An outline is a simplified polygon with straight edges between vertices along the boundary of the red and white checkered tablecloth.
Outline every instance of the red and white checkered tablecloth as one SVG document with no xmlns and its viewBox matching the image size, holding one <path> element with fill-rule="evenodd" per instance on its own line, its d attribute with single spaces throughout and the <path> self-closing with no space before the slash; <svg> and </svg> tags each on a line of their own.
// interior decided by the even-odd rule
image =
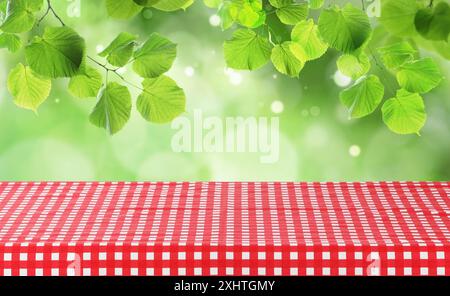
<svg viewBox="0 0 450 296">
<path fill-rule="evenodd" d="M 76 182 L 10 183 L 0 183 L 0 275 L 60 275 L 117 275 L 327 275 L 450 275 L 450 183 L 424 182 L 339 183 L 223 183 L 216 182 L 192 183 L 90 183 Z"/>
</svg>

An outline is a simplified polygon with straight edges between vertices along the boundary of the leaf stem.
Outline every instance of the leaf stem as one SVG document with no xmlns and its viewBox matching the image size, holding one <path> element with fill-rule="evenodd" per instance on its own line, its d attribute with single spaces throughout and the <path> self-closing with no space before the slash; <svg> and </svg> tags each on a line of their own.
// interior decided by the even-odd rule
<svg viewBox="0 0 450 296">
<path fill-rule="evenodd" d="M 53 7 L 51 3 L 51 0 L 47 0 L 47 9 L 43 16 L 37 21 L 37 26 L 39 26 L 42 21 L 47 17 L 50 12 L 52 13 L 55 18 L 59 21 L 62 26 L 66 26 L 64 22 L 61 17 L 57 14 Z"/>
<path fill-rule="evenodd" d="M 49 10 L 50 10 L 55 17 L 61 24 L 62 26 L 66 26 L 63 20 L 59 16 L 54 9 L 51 4 L 51 0 L 47 0 Z"/>
<path fill-rule="evenodd" d="M 37 21 L 37 26 L 39 27 L 41 22 L 42 22 L 49 13 L 50 11 L 50 7 L 48 7 L 46 11 L 42 17 Z"/>
<path fill-rule="evenodd" d="M 387 69 L 383 64 L 384 63 L 379 62 L 376 56 L 376 55 L 370 46 L 368 46 L 368 48 L 373 59 L 377 67 L 383 72 L 390 74 L 390 73 Z M 394 92 L 395 87 L 392 87 L 391 82 L 387 77 L 388 76 L 383 77 L 385 78 L 386 85 L 390 92 L 391 92 L 394 94 L 395 94 L 395 90 Z"/>
<path fill-rule="evenodd" d="M 90 56 L 88 54 L 86 57 L 93 62 L 104 69 L 106 72 L 106 85 L 108 81 L 108 76 L 109 72 L 113 73 L 122 80 L 122 81 L 131 86 L 142 91 L 146 91 L 144 89 L 126 80 L 124 76 L 117 71 L 121 68 L 115 68 L 115 69 L 108 67 L 107 63 L 103 64 L 99 62 Z M 39 19 L 38 24 L 39 25 L 45 18 L 51 12 L 54 16 L 60 23 L 62 26 L 66 26 L 64 22 L 60 16 L 57 13 L 52 6 L 51 1 L 52 0 L 47 0 L 47 9 L 43 16 Z"/>
<path fill-rule="evenodd" d="M 385 70 L 384 68 L 378 60 L 374 52 L 370 46 L 368 46 L 370 53 L 377 67 L 381 70 Z"/>
<path fill-rule="evenodd" d="M 112 72 L 124 82 L 129 85 L 133 87 L 142 91 L 146 91 L 144 89 L 126 80 L 124 76 L 123 76 L 117 71 L 121 68 L 115 68 L 115 69 L 108 67 L 107 63 L 103 64 L 99 62 L 92 57 L 88 55 L 86 57 L 93 62 L 104 69 L 106 72 L 106 85 L 108 81 L 108 76 L 109 72 Z M 51 12 L 54 16 L 60 23 L 62 26 L 66 26 L 64 22 L 60 16 L 57 13 L 52 6 L 51 1 L 52 0 L 47 0 L 47 9 L 44 15 L 39 19 L 38 24 L 38 26 L 47 15 Z"/>
<path fill-rule="evenodd" d="M 266 23 L 264 24 L 267 28 L 267 32 L 269 37 L 269 42 L 274 46 L 278 45 L 277 44 L 277 43 L 273 41 L 272 34 L 273 33 L 275 33 L 273 29 Z"/>
<path fill-rule="evenodd" d="M 131 86 L 142 91 L 146 91 L 144 89 L 126 80 L 126 78 L 117 71 L 121 68 L 116 68 L 114 69 L 107 66 L 107 64 L 103 64 L 99 62 L 90 56 L 87 56 L 87 58 L 99 66 L 103 68 L 106 72 L 106 77 L 107 77 L 109 72 L 113 73 L 114 74 L 122 80 L 122 81 Z"/>
</svg>

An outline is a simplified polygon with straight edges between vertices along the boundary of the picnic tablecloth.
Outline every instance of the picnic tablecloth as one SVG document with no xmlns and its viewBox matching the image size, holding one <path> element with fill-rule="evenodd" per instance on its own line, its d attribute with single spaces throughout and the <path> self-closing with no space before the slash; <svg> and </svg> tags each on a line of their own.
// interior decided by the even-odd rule
<svg viewBox="0 0 450 296">
<path fill-rule="evenodd" d="M 88 183 L 82 182 L 44 182 L 32 183 L 2 182 L 0 186 L 0 275 L 56 276 L 77 275 L 89 276 L 168 275 L 270 276 L 275 275 L 338 275 L 342 276 L 363 275 L 450 275 L 450 182 L 399 182 L 337 183 L 241 182 L 237 183 L 205 182 Z"/>
</svg>

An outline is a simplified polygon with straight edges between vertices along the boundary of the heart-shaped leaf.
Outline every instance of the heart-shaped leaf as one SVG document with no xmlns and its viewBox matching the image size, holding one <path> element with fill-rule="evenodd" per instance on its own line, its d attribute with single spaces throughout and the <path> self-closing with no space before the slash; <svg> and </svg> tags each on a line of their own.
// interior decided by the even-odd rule
<svg viewBox="0 0 450 296">
<path fill-rule="evenodd" d="M 268 39 L 259 35 L 251 29 L 239 29 L 234 32 L 232 39 L 225 42 L 224 47 L 225 60 L 226 60 L 228 67 L 240 70 L 254 70 L 262 67 L 269 61 L 271 54 L 271 46 Z"/>
<path fill-rule="evenodd" d="M 401 87 L 410 92 L 417 93 L 426 93 L 430 91 L 439 85 L 443 78 L 442 74 L 438 67 L 433 59 L 429 58 L 419 60 L 410 62 L 403 64 L 400 68 L 400 70 L 397 74 L 397 79 Z"/>
<path fill-rule="evenodd" d="M 146 120 L 156 123 L 168 123 L 185 111 L 186 105 L 186 101 L 184 91 L 170 78 L 166 76 L 162 76 L 154 79 L 145 79 L 143 82 L 143 91 L 137 101 L 137 109 Z"/>
<path fill-rule="evenodd" d="M 36 112 L 38 108 L 49 96 L 51 89 L 51 80 L 40 77 L 33 70 L 28 67 L 26 67 L 22 64 L 18 64 L 14 69 L 12 69 L 8 77 L 8 89 L 14 98 L 15 104 L 23 108 L 29 109 Z"/>
<path fill-rule="evenodd" d="M 172 66 L 177 54 L 177 45 L 164 37 L 154 32 L 149 38 L 142 47 L 135 52 L 134 57 L 133 69 L 139 76 L 146 78 L 155 78 L 167 72 Z"/>
<path fill-rule="evenodd" d="M 360 118 L 368 115 L 374 112 L 383 99 L 384 93 L 384 87 L 377 76 L 373 75 L 367 76 L 369 77 L 364 77 L 359 80 L 352 86 L 348 88 L 341 92 L 340 97 L 341 102 L 349 109 L 349 118 Z"/>
<path fill-rule="evenodd" d="M 91 123 L 99 127 L 106 129 L 110 134 L 114 134 L 121 130 L 129 120 L 132 106 L 130 92 L 126 87 L 114 82 L 110 82 L 101 91 L 98 102 L 90 116 Z"/>
<path fill-rule="evenodd" d="M 390 130 L 399 134 L 418 134 L 425 124 L 427 116 L 426 115 L 424 103 L 422 97 L 418 94 L 414 93 L 410 93 L 407 91 L 402 89 L 397 92 L 397 96 L 386 101 L 382 108 L 383 120 Z"/>
<path fill-rule="evenodd" d="M 415 26 L 418 32 L 426 39 L 440 41 L 438 40 L 447 41 L 450 33 L 450 5 L 444 2 L 440 2 L 435 6 L 434 10 L 431 8 L 425 8 L 418 11 L 415 17 Z"/>
<path fill-rule="evenodd" d="M 42 37 L 35 37 L 32 43 L 26 47 L 26 58 L 29 65 L 35 72 L 48 78 L 69 77 L 76 75 L 79 71 L 83 61 L 85 48 L 85 42 L 83 38 L 78 35 L 75 31 L 68 27 L 47 27 Z"/>
<path fill-rule="evenodd" d="M 361 47 L 369 38 L 372 31 L 367 14 L 349 3 L 342 9 L 337 7 L 326 9 L 321 13 L 318 26 L 321 34 L 325 41 L 332 47 L 345 53 L 350 53 Z"/>
</svg>

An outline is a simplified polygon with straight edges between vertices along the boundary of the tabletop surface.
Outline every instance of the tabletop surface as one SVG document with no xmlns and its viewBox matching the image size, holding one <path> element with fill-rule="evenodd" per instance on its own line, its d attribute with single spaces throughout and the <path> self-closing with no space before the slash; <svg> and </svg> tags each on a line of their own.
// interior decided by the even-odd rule
<svg viewBox="0 0 450 296">
<path fill-rule="evenodd" d="M 0 183 L 0 242 L 25 242 L 29 243 L 46 242 L 112 243 L 117 242 L 132 242 L 156 244 L 193 244 L 198 243 L 240 245 L 281 245 L 285 244 L 304 245 L 312 244 L 333 245 L 347 244 L 358 245 L 383 245 L 450 244 L 450 183 L 423 182 L 363 183 L 225 183 L 209 182 L 187 183 L 98 183 Z"/>
</svg>

